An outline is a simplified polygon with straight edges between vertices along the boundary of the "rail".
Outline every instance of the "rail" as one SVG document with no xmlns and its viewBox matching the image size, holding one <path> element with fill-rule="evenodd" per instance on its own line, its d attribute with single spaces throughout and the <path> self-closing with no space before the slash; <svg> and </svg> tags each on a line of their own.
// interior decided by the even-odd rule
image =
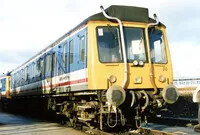
<svg viewBox="0 0 200 135">
<path fill-rule="evenodd" d="M 145 128 L 139 128 L 139 129 L 126 132 L 122 133 L 124 132 L 116 133 L 109 133 L 96 129 L 91 129 L 85 132 L 88 134 L 97 135 L 176 135 L 176 133 L 170 133 L 157 130 Z"/>
</svg>

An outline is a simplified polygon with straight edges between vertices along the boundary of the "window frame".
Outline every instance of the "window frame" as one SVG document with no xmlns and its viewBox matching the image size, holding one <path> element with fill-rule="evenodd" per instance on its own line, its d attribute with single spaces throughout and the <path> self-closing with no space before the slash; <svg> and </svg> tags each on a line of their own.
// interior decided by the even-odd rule
<svg viewBox="0 0 200 135">
<path fill-rule="evenodd" d="M 85 36 L 86 35 L 84 35 L 80 37 L 79 44 L 80 42 L 79 47 L 79 58 L 81 62 L 84 62 L 85 60 L 85 44 L 86 46 L 85 39 L 86 41 Z M 83 53 L 82 51 L 83 49 Z"/>
<path fill-rule="evenodd" d="M 122 55 L 123 53 L 121 43 L 121 39 L 119 34 L 121 33 L 118 33 L 118 37 L 119 41 L 118 40 L 119 44 L 119 47 L 121 51 L 121 56 L 122 54 L 121 58 L 122 56 L 121 60 L 120 60 L 117 62 L 110 62 L 112 61 L 108 62 L 103 62 L 100 60 L 100 56 L 98 42 L 98 28 L 108 27 L 110 26 L 97 26 L 95 32 L 96 30 L 96 42 L 98 55 L 98 59 L 100 63 L 123 63 L 124 59 L 123 61 L 123 55 Z M 142 62 L 147 63 L 149 62 L 148 59 L 148 53 L 147 44 L 147 40 L 145 32 L 145 28 L 143 27 L 135 27 L 125 26 L 124 25 L 123 30 L 126 28 L 134 28 L 141 29 L 143 32 L 144 48 L 145 54 L 145 58 L 146 60 Z M 118 29 L 118 32 L 120 32 L 119 27 L 117 26 L 112 26 L 110 27 L 114 27 Z M 127 57 L 127 63 L 132 63 L 133 61 L 134 60 L 129 61 Z M 127 51 L 127 46 L 125 42 L 125 51 Z M 127 52 L 126 53 L 127 55 Z"/>
<path fill-rule="evenodd" d="M 74 62 L 74 40 L 73 39 L 69 41 L 69 53 L 70 57 L 69 60 L 69 64 L 73 64 Z"/>
<path fill-rule="evenodd" d="M 68 60 L 67 51 L 68 43 L 66 42 L 63 46 L 63 67 L 66 68 L 67 66 L 67 58 Z"/>
<path fill-rule="evenodd" d="M 151 62 L 152 62 L 152 64 L 168 64 L 167 47 L 166 47 L 166 42 L 164 37 L 165 37 L 165 34 L 164 33 L 163 30 L 157 28 L 154 28 L 155 30 L 159 30 L 162 34 L 163 37 L 162 39 L 164 44 L 164 49 L 163 50 L 165 51 L 165 59 L 166 59 L 166 62 L 163 62 L 163 63 L 160 62 L 154 62 L 152 61 L 152 55 L 151 55 L 151 42 L 150 42 L 150 37 L 149 37 L 150 56 L 151 56 Z M 148 36 L 151 36 L 149 35 L 149 31 L 148 31 Z M 162 45 L 160 44 L 160 46 Z M 155 53 L 155 52 L 154 52 Z M 155 55 L 155 54 L 154 54 Z"/>
</svg>

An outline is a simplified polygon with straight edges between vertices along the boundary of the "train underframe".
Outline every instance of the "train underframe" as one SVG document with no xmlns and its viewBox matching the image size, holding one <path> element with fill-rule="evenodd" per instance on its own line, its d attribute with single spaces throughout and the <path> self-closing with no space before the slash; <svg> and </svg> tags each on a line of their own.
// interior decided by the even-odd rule
<svg viewBox="0 0 200 135">
<path fill-rule="evenodd" d="M 67 123 L 71 126 L 76 127 L 77 123 L 81 123 L 86 125 L 90 127 L 98 128 L 102 130 L 110 129 L 115 129 L 115 127 L 123 127 L 130 128 L 134 129 L 140 127 L 142 121 L 147 122 L 147 116 L 150 115 L 155 114 L 157 110 L 164 108 L 165 102 L 161 95 L 153 95 L 151 90 L 130 90 L 126 92 L 126 99 L 122 104 L 118 106 L 114 106 L 107 101 L 106 94 L 106 90 L 100 90 L 96 91 L 90 91 L 58 94 L 48 95 L 41 97 L 36 96 L 22 97 L 17 97 L 4 101 L 3 108 L 11 108 L 14 110 L 26 111 L 33 110 L 38 113 L 47 112 L 55 113 L 60 116 L 62 116 L 62 121 Z"/>
</svg>

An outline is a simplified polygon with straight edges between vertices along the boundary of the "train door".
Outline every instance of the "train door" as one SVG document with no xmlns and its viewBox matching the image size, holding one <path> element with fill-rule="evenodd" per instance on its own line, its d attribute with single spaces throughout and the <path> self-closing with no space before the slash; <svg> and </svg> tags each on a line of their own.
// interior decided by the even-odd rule
<svg viewBox="0 0 200 135">
<path fill-rule="evenodd" d="M 64 41 L 63 48 L 63 64 L 64 74 L 67 74 L 69 71 L 69 59 L 68 61 L 69 55 L 68 57 L 69 51 L 69 46 L 67 40 L 65 43 Z"/>
<path fill-rule="evenodd" d="M 51 68 L 52 66 L 51 70 L 51 74 L 52 80 L 51 81 L 52 83 L 50 91 L 51 94 L 54 90 L 55 89 L 56 91 L 56 87 L 53 86 L 56 86 L 57 82 L 56 80 L 58 79 L 56 79 L 57 73 L 57 63 L 56 52 L 53 52 L 51 56 Z"/>
<path fill-rule="evenodd" d="M 86 29 L 85 29 L 81 31 L 78 36 L 78 43 L 76 47 L 79 49 L 77 51 L 78 55 L 78 59 L 77 57 L 78 61 L 78 68 L 77 72 L 78 76 L 76 78 L 79 83 L 80 81 L 80 83 L 79 87 L 74 87 L 74 89 L 79 90 L 83 90 L 87 89 L 87 83 L 86 85 L 87 79 L 87 33 Z"/>
<path fill-rule="evenodd" d="M 72 39 L 74 38 L 70 39 L 69 44 L 69 71 L 70 73 L 74 71 L 74 66 L 75 68 L 74 63 L 75 63 L 74 60 L 74 47 L 75 49 L 74 44 L 74 39 Z"/>
<path fill-rule="evenodd" d="M 44 66 L 45 70 L 45 82 L 44 80 L 45 84 L 45 89 L 44 93 L 49 93 L 50 90 L 51 92 L 52 86 L 52 75 L 51 70 L 52 72 L 52 65 L 51 67 L 52 63 L 51 52 L 48 52 L 45 57 L 45 68 Z"/>
<path fill-rule="evenodd" d="M 52 67 L 51 72 L 51 76 L 54 77 L 56 76 L 56 67 L 57 69 L 56 64 L 56 53 L 54 51 L 51 56 L 52 58 L 51 57 L 52 61 L 51 65 Z"/>
<path fill-rule="evenodd" d="M 78 63 L 79 67 L 78 65 L 79 70 L 81 70 L 87 68 L 87 55 L 86 54 L 87 50 L 86 52 L 87 48 L 86 50 L 87 45 L 86 47 L 87 43 L 87 35 L 86 31 L 82 31 L 79 35 L 79 48 L 78 46 L 79 50 L 78 53 L 79 51 L 79 57 L 78 61 L 79 65 Z"/>
</svg>

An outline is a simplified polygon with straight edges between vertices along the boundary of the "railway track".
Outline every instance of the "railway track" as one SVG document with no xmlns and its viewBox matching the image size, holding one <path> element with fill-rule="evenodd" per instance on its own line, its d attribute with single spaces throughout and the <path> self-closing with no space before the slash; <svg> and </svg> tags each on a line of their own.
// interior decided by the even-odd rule
<svg viewBox="0 0 200 135">
<path fill-rule="evenodd" d="M 149 124 L 143 123 L 139 129 L 135 130 L 127 130 L 121 133 L 121 129 L 118 129 L 118 131 L 110 131 L 106 130 L 106 133 L 105 131 L 101 131 L 95 128 L 84 125 L 84 126 L 79 123 L 77 123 L 77 127 L 74 129 L 70 126 L 66 124 L 64 125 L 57 121 L 53 121 L 49 124 L 41 123 L 40 120 L 32 125 L 19 125 L 19 128 L 18 126 L 8 127 L 7 130 L 1 128 L 1 130 L 0 134 L 3 133 L 20 133 L 35 132 L 40 133 L 38 132 L 47 133 L 51 129 L 52 132 L 58 132 L 58 134 L 56 135 L 59 135 L 59 132 L 70 131 L 74 130 L 73 131 L 73 133 L 81 133 L 81 135 L 86 135 L 84 134 L 93 135 L 182 135 L 187 134 L 192 135 L 196 135 L 198 134 L 194 132 L 193 128 L 194 123 L 197 123 L 197 120 L 193 119 L 176 119 L 170 118 L 164 117 L 166 118 L 159 118 L 151 120 L 152 119 L 148 119 Z M 193 123 L 193 124 L 189 124 L 189 123 Z M 47 121 L 49 121 L 48 118 Z M 26 117 L 29 118 L 31 117 Z M 17 130 L 20 129 L 19 131 Z"/>
<path fill-rule="evenodd" d="M 186 127 L 184 126 L 188 127 L 189 126 L 190 128 L 193 124 L 194 125 L 198 124 L 198 120 L 197 119 L 187 118 L 179 118 L 165 117 L 158 117 L 156 118 L 148 120 L 153 123 L 164 124 L 162 123 L 167 123 L 167 125 L 172 126 L 177 126 Z"/>
<path fill-rule="evenodd" d="M 170 133 L 157 130 L 146 128 L 140 128 L 136 130 L 127 131 L 129 132 L 112 133 L 112 132 L 110 133 L 98 130 L 99 129 L 91 129 L 87 131 L 86 132 L 86 133 L 94 135 L 176 135 L 176 133 Z"/>
<path fill-rule="evenodd" d="M 144 123 L 142 125 L 139 129 L 122 132 L 112 132 L 114 131 L 109 132 L 99 131 L 101 130 L 90 128 L 86 128 L 85 133 L 95 135 L 183 135 L 187 134 L 192 135 L 198 135 L 198 133 L 194 132 L 193 127 L 198 123 L 197 120 L 198 119 L 179 118 L 165 117 L 156 117 L 158 118 L 150 119 L 148 124 Z"/>
<path fill-rule="evenodd" d="M 175 135 L 192 134 L 196 135 L 196 134 L 193 129 L 193 127 L 196 123 L 197 125 L 197 119 L 178 118 L 166 117 L 158 117 L 154 118 L 148 118 L 148 124 L 144 123 L 143 122 L 142 127 L 136 130 L 130 130 L 129 132 L 128 128 L 126 131 L 122 132 L 121 131 L 119 128 L 118 131 L 112 132 L 114 131 L 105 131 L 107 132 L 101 131 L 92 127 L 90 127 L 86 125 L 83 126 L 79 123 L 76 129 L 82 132 L 83 132 L 83 134 L 102 135 Z M 63 117 L 58 117 L 58 115 L 52 117 L 52 115 L 50 115 L 50 119 L 47 118 L 47 120 L 53 121 L 60 124 L 63 122 L 57 121 L 63 119 Z M 44 120 L 45 118 L 40 115 L 38 118 L 41 119 L 41 116 Z M 66 124 L 63 128 L 65 127 L 69 127 L 70 126 Z M 177 128 L 172 130 L 171 127 L 175 127 Z M 188 128 L 187 131 L 184 129 L 182 128 Z M 56 118 L 52 120 L 51 118 Z M 26 115 L 30 116 L 27 114 L 26 114 Z M 47 117 L 46 114 L 45 117 Z M 168 130 L 165 130 L 166 129 Z"/>
</svg>

